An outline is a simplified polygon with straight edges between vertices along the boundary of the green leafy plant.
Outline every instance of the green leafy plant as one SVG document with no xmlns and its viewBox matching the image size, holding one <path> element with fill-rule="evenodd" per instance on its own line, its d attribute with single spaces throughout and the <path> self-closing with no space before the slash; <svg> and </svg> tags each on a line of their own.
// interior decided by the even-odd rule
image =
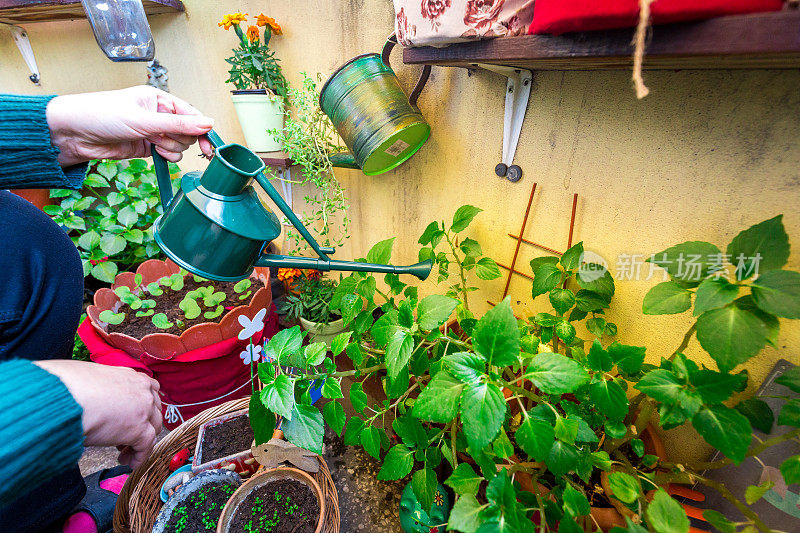
<svg viewBox="0 0 800 533">
<path fill-rule="evenodd" d="M 236 13 L 226 15 L 219 24 L 227 30 L 232 26 L 239 40 L 238 48 L 233 49 L 233 55 L 225 60 L 231 65 L 226 83 L 231 83 L 239 90 L 265 89 L 274 94 L 282 97 L 286 96 L 288 85 L 273 51 L 269 49 L 269 43 L 274 33 L 279 36 L 282 32 L 281 28 L 273 19 L 262 14 L 257 17 L 257 25 L 248 27 L 246 34 L 242 31 L 240 24 L 246 21 L 246 15 Z M 263 27 L 263 37 L 258 27 Z"/>
<path fill-rule="evenodd" d="M 153 237 L 152 226 L 156 218 L 162 213 L 154 169 L 141 159 L 133 159 L 128 161 L 96 160 L 90 163 L 83 189 L 79 190 L 53 189 L 50 193 L 51 198 L 61 198 L 59 205 L 46 206 L 44 210 L 57 223 L 65 227 L 80 253 L 84 275 L 112 284 L 119 270 L 129 269 L 146 260 L 161 256 Z M 169 163 L 171 175 L 180 171 L 176 164 Z M 178 183 L 173 183 L 174 190 Z"/>
<path fill-rule="evenodd" d="M 337 288 L 337 281 L 330 279 L 322 278 L 319 271 L 313 270 L 305 270 L 299 277 L 295 279 L 290 292 L 286 294 L 285 298 L 279 305 L 278 309 L 280 313 L 294 319 L 302 318 L 309 321 L 322 324 L 327 324 L 334 320 L 338 320 L 341 316 L 338 311 L 331 309 L 330 303 Z"/>
<path fill-rule="evenodd" d="M 288 91 L 294 112 L 285 111 L 285 127 L 281 130 L 269 130 L 270 134 L 284 146 L 284 152 L 300 169 L 300 179 L 290 182 L 302 185 L 312 185 L 313 189 L 304 199 L 308 208 L 299 214 L 303 224 L 316 231 L 323 246 L 341 246 L 349 235 L 348 203 L 343 189 L 334 175 L 331 156 L 344 150 L 337 142 L 338 136 L 332 122 L 319 106 L 319 95 L 316 81 L 303 72 L 302 89 L 292 89 Z M 307 249 L 308 245 L 296 231 L 289 229 L 287 235 L 295 244 L 294 253 Z"/>
<path fill-rule="evenodd" d="M 302 347 L 303 334 L 296 328 L 282 331 L 265 345 L 270 362 L 257 365 L 264 388 L 251 399 L 251 419 L 271 432 L 279 415 L 287 440 L 312 451 L 321 450 L 324 424 L 383 463 L 377 478 L 391 480 L 410 477 L 412 489 L 424 508 L 432 503 L 440 464 L 450 473 L 444 480 L 458 495 L 446 528 L 467 533 L 535 531 L 530 520 L 535 512 L 544 517 L 536 531 L 567 533 L 598 530 L 591 507 L 614 507 L 625 514 L 626 527 L 613 527 L 613 533 L 687 533 L 690 524 L 683 508 L 665 489 L 671 483 L 700 483 L 719 491 L 742 515 L 730 518 L 709 509 L 703 516 L 722 532 L 770 531 L 751 507 L 777 482 L 800 483 L 800 455 L 787 458 L 780 467 L 780 477 L 748 488 L 745 501 L 738 500 L 725 486 L 704 476 L 702 472 L 758 456 L 770 447 L 800 437 L 800 400 L 787 396 L 776 422 L 792 430 L 760 441 L 754 438 L 753 427 L 770 434 L 777 417 L 762 399 L 737 396 L 747 387 L 748 373 L 735 369 L 777 338 L 779 318 L 800 318 L 800 274 L 785 269 L 789 242 L 779 217 L 741 232 L 726 249 L 734 261 L 710 268 L 719 249 L 707 243 L 684 243 L 653 257 L 670 275 L 669 292 L 657 285 L 645 298 L 644 313 L 679 313 L 694 309 L 695 321 L 672 354 L 661 354 L 657 364 L 646 363 L 646 348 L 616 342 L 617 326 L 605 318 L 615 292 L 614 278 L 603 266 L 584 262 L 583 243 L 578 243 L 560 257 L 532 260 L 534 298 L 547 295 L 552 311 L 521 320 L 515 317 L 508 298 L 477 319 L 462 313 L 457 328 L 445 327 L 457 308 L 465 308 L 463 282 L 443 293 L 419 298 L 415 289 L 389 277 L 382 292 L 373 276 L 357 272 L 341 281 L 331 302 L 351 328 L 333 341 L 330 358 L 313 345 Z M 671 428 L 686 422 L 726 457 L 713 462 L 674 463 L 655 454 L 649 443 L 652 427 Z M 703 367 L 684 354 L 695 334 L 718 368 Z M 681 254 L 699 255 L 705 267 L 695 276 L 675 267 Z M 311 405 L 307 390 L 313 380 L 325 378 L 323 411 Z M 367 378 L 381 381 L 387 399 L 372 400 L 362 390 Z M 367 259 L 389 262 L 392 239 L 373 246 Z M 793 369 L 777 381 L 792 391 L 800 393 L 800 370 Z M 420 241 L 431 242 L 437 230 L 441 242 L 458 227 L 458 215 L 449 229 L 430 227 Z M 340 379 L 354 379 L 348 398 L 356 414 L 346 417 Z M 470 262 L 451 261 L 462 280 Z M 350 359 L 355 370 L 338 370 L 342 356 Z M 396 440 L 388 438 L 389 420 Z M 758 272 L 752 259 L 760 255 Z"/>
</svg>

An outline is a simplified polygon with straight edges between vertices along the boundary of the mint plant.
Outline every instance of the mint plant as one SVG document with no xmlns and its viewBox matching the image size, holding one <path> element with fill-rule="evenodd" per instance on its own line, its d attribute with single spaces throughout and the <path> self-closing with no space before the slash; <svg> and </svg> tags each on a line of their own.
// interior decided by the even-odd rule
<svg viewBox="0 0 800 533">
<path fill-rule="evenodd" d="M 50 190 L 50 198 L 61 198 L 59 205 L 46 206 L 44 210 L 57 223 L 67 230 L 80 253 L 84 275 L 112 284 L 120 269 L 128 269 L 148 259 L 161 256 L 153 237 L 152 224 L 163 211 L 160 201 L 154 169 L 141 159 L 132 159 L 127 161 L 104 160 L 91 162 L 82 189 L 78 191 L 61 189 Z M 170 173 L 174 174 L 180 171 L 177 165 L 170 163 Z"/>
<path fill-rule="evenodd" d="M 800 273 L 785 269 L 790 245 L 779 216 L 741 232 L 722 253 L 715 245 L 696 241 L 681 244 L 654 255 L 653 262 L 664 268 L 671 279 L 655 286 L 644 299 L 643 313 L 662 314 L 692 311 L 696 318 L 673 352 L 647 355 L 646 348 L 613 340 L 619 328 L 606 317 L 615 293 L 614 279 L 603 266 L 585 263 L 582 242 L 559 257 L 532 260 L 534 299 L 547 295 L 552 312 L 516 319 L 508 298 L 478 318 L 466 312 L 464 282 L 419 299 L 417 290 L 388 275 L 382 290 L 373 275 L 355 273 L 343 279 L 331 301 L 351 329 L 335 338 L 329 356 L 323 346 L 303 346 L 300 328 L 285 329 L 266 343 L 267 361 L 257 365 L 263 389 L 254 393 L 249 406 L 258 441 L 269 438 L 279 416 L 287 440 L 316 453 L 321 450 L 324 424 L 380 461 L 379 480 L 410 478 L 413 491 L 424 508 L 431 504 L 440 469 L 448 472 L 443 481 L 457 493 L 457 500 L 444 529 L 469 533 L 537 531 L 567 533 L 599 530 L 592 507 L 615 507 L 626 526 L 611 528 L 613 533 L 687 533 L 691 524 L 682 507 L 665 489 L 671 483 L 701 483 L 717 491 L 737 508 L 739 515 L 727 517 L 714 510 L 704 511 L 704 518 L 721 532 L 771 531 L 752 508 L 774 485 L 800 483 L 800 455 L 785 459 L 778 472 L 765 468 L 766 479 L 748 488 L 744 502 L 702 472 L 755 457 L 774 445 L 800 438 L 800 401 L 788 392 L 800 392 L 800 369 L 793 369 L 777 381 L 786 388 L 785 403 L 777 416 L 761 398 L 740 398 L 749 376 L 736 368 L 776 341 L 780 319 L 800 319 Z M 674 463 L 648 449 L 646 434 L 653 427 L 671 428 L 689 422 L 700 437 L 726 456 L 714 462 Z M 431 225 L 421 240 L 425 246 L 448 242 L 451 256 L 464 258 L 452 236 L 460 226 L 454 223 L 449 229 Z M 716 368 L 705 367 L 685 353 L 694 335 L 716 363 Z M 367 260 L 389 263 L 392 239 L 374 245 Z M 375 378 L 383 384 L 386 399 L 371 399 L 364 393 L 363 382 Z M 324 407 L 311 406 L 308 389 L 323 378 Z M 356 413 L 348 418 L 344 411 L 341 378 L 353 379 L 348 398 Z M 776 422 L 790 431 L 763 439 L 754 439 L 753 427 L 770 434 Z M 445 326 L 458 308 L 459 333 Z M 458 266 L 458 279 L 463 281 L 469 262 L 450 261 Z M 351 360 L 353 370 L 340 370 L 344 358 Z M 541 521 L 532 526 L 531 518 L 538 513 Z"/>
</svg>

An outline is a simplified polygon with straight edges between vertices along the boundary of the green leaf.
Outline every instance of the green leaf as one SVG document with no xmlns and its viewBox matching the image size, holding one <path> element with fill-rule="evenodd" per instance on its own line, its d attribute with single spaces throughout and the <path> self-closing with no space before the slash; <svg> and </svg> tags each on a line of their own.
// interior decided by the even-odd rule
<svg viewBox="0 0 800 533">
<path fill-rule="evenodd" d="M 251 395 L 249 403 L 249 420 L 254 433 L 255 444 L 258 445 L 265 443 L 271 439 L 276 425 L 276 416 L 264 406 L 260 398 L 260 394 L 257 392 Z"/>
<path fill-rule="evenodd" d="M 167 315 L 163 313 L 157 313 L 151 318 L 152 322 L 157 328 L 162 329 L 169 329 L 174 325 L 168 319 Z"/>
<path fill-rule="evenodd" d="M 419 302 L 417 311 L 418 317 L 418 322 L 421 329 L 428 331 L 434 330 L 446 322 L 452 312 L 458 305 L 458 300 L 440 295 L 432 295 L 424 298 Z"/>
<path fill-rule="evenodd" d="M 237 294 L 242 293 L 249 289 L 252 285 L 252 282 L 248 277 L 237 282 L 234 286 L 234 290 Z"/>
<path fill-rule="evenodd" d="M 792 271 L 780 270 L 773 270 L 764 273 L 755 280 L 751 286 L 753 300 L 760 309 L 770 314 L 785 318 L 796 319 L 800 318 L 800 273 Z"/>
<path fill-rule="evenodd" d="M 572 342 L 575 337 L 576 333 L 575 327 L 570 323 L 566 321 L 557 323 L 554 327 L 554 332 L 564 343 L 568 345 Z"/>
<path fill-rule="evenodd" d="M 490 366 L 509 366 L 518 362 L 520 350 L 519 346 L 520 332 L 510 304 L 510 297 L 506 297 L 503 301 L 486 313 L 477 323 L 473 331 L 472 339 L 474 348 L 477 353 L 485 358 Z"/>
<path fill-rule="evenodd" d="M 287 440 L 291 443 L 299 447 L 313 452 L 318 454 L 322 454 L 322 449 L 324 430 L 322 413 L 314 406 L 295 404 L 291 414 L 291 419 L 284 418 L 282 425 L 282 429 Z"/>
<path fill-rule="evenodd" d="M 135 225 L 139 220 L 139 216 L 134 209 L 130 206 L 124 206 L 117 214 L 117 219 L 119 222 L 127 227 L 131 227 Z"/>
<path fill-rule="evenodd" d="M 459 399 L 465 387 L 463 383 L 449 375 L 446 371 L 439 371 L 427 385 L 425 386 L 414 404 L 412 412 L 413 416 L 421 420 L 444 423 L 448 422 L 455 418 L 458 412 Z"/>
<path fill-rule="evenodd" d="M 418 501 L 423 509 L 430 509 L 434 502 L 434 496 L 438 483 L 438 481 L 435 473 L 431 468 L 425 467 L 414 473 L 412 477 L 412 489 Z"/>
<path fill-rule="evenodd" d="M 514 455 L 515 451 L 513 445 L 504 429 L 501 428 L 499 435 L 494 440 L 491 444 L 493 453 L 499 458 L 506 459 Z"/>
<path fill-rule="evenodd" d="M 746 488 L 745 496 L 745 500 L 748 505 L 752 505 L 763 497 L 765 493 L 775 486 L 774 482 L 770 480 L 766 480 L 765 482 L 760 485 L 751 485 Z"/>
<path fill-rule="evenodd" d="M 599 340 L 596 339 L 591 346 L 587 359 L 588 366 L 593 370 L 601 372 L 609 372 L 613 366 L 613 361 L 611 356 L 608 351 L 605 350 Z"/>
<path fill-rule="evenodd" d="M 331 351 L 334 357 L 342 353 L 346 347 L 349 343 L 352 332 L 348 331 L 337 335 L 331 342 Z"/>
<path fill-rule="evenodd" d="M 800 399 L 795 399 L 788 400 L 782 407 L 778 419 L 778 424 L 791 426 L 800 427 Z"/>
<path fill-rule="evenodd" d="M 106 196 L 106 200 L 109 206 L 113 207 L 122 203 L 126 201 L 126 196 L 118 192 L 111 192 Z"/>
<path fill-rule="evenodd" d="M 800 483 L 800 455 L 797 455 L 790 457 L 783 461 L 780 466 L 780 471 L 784 478 L 784 480 L 788 485 Z"/>
<path fill-rule="evenodd" d="M 397 444 L 390 449 L 384 458 L 382 467 L 377 476 L 377 480 L 397 480 L 406 476 L 411 472 L 414 462 L 414 452 L 403 444 Z"/>
<path fill-rule="evenodd" d="M 751 398 L 740 402 L 733 407 L 746 417 L 754 428 L 758 429 L 764 433 L 769 434 L 775 421 L 773 411 L 766 402 L 757 398 Z"/>
<path fill-rule="evenodd" d="M 482 521 L 479 517 L 480 513 L 484 508 L 472 494 L 466 494 L 459 497 L 451 511 L 448 520 L 448 531 L 455 530 L 465 533 L 475 533 L 481 525 Z"/>
<path fill-rule="evenodd" d="M 590 511 L 590 505 L 586 496 L 571 485 L 567 485 L 563 493 L 564 509 L 571 516 L 576 517 L 589 515 Z"/>
<path fill-rule="evenodd" d="M 555 438 L 570 445 L 574 444 L 577 437 L 579 426 L 579 421 L 572 419 L 568 419 L 558 416 L 556 419 L 554 429 L 554 434 Z"/>
<path fill-rule="evenodd" d="M 471 465 L 461 462 L 454 470 L 450 477 L 444 483 L 452 488 L 457 494 L 462 495 L 468 494 L 473 495 L 477 494 L 481 482 L 484 477 L 477 475 Z"/>
<path fill-rule="evenodd" d="M 721 371 L 727 372 L 756 355 L 764 346 L 770 333 L 766 324 L 751 312 L 734 305 L 730 305 L 723 308 L 712 310 L 702 314 L 697 320 L 697 338 L 701 345 L 712 357 Z"/>
<path fill-rule="evenodd" d="M 224 311 L 224 306 L 220 305 L 219 305 L 212 311 L 207 311 L 203 314 L 204 318 L 208 320 L 212 320 L 220 316 Z"/>
<path fill-rule="evenodd" d="M 386 349 L 386 366 L 388 374 L 391 379 L 396 379 L 400 373 L 407 365 L 413 350 L 413 337 L 407 330 L 398 330 L 390 340 Z"/>
<path fill-rule="evenodd" d="M 91 270 L 91 275 L 98 280 L 114 284 L 116 275 L 118 271 L 118 267 L 115 262 L 105 261 L 104 262 L 98 263 L 93 266 Z"/>
<path fill-rule="evenodd" d="M 456 233 L 463 231 L 471 222 L 476 215 L 482 211 L 481 209 L 470 205 L 463 205 L 457 209 L 453 217 L 453 221 L 450 230 Z M 426 510 L 429 507 L 423 506 Z"/>
<path fill-rule="evenodd" d="M 632 476 L 623 472 L 612 472 L 608 477 L 609 484 L 611 491 L 613 497 L 625 503 L 631 504 L 636 501 L 640 494 L 640 488 L 636 479 Z"/>
<path fill-rule="evenodd" d="M 579 455 L 577 449 L 572 445 L 556 440 L 551 448 L 545 463 L 549 470 L 556 476 L 560 476 L 574 469 L 578 465 Z"/>
<path fill-rule="evenodd" d="M 327 345 L 323 342 L 316 342 L 306 346 L 304 349 L 304 360 L 305 366 L 315 366 L 321 364 L 327 353 Z"/>
<path fill-rule="evenodd" d="M 691 292 L 673 280 L 667 282 L 663 282 L 651 288 L 645 296 L 642 309 L 644 314 L 654 315 L 682 313 L 691 307 Z"/>
<path fill-rule="evenodd" d="M 736 533 L 736 525 L 719 512 L 711 509 L 706 509 L 702 514 L 703 518 L 710 524 L 722 533 Z"/>
<path fill-rule="evenodd" d="M 648 524 L 658 533 L 688 533 L 690 525 L 689 519 L 683 507 L 676 501 L 663 489 L 659 488 L 656 492 L 651 502 L 649 503 L 645 512 Z"/>
<path fill-rule="evenodd" d="M 272 380 L 264 383 L 261 393 L 261 401 L 269 410 L 287 419 L 291 419 L 294 412 L 293 410 L 295 405 L 294 394 L 295 381 L 284 374 L 280 374 Z"/>
<path fill-rule="evenodd" d="M 559 261 L 565 270 L 574 270 L 580 267 L 582 258 L 584 251 L 583 242 L 579 242 L 567 250 L 561 257 Z"/>
<path fill-rule="evenodd" d="M 476 263 L 476 275 L 479 279 L 486 280 L 490 280 L 498 278 L 502 275 L 496 262 L 492 259 L 488 257 L 481 257 Z"/>
<path fill-rule="evenodd" d="M 486 371 L 486 363 L 485 359 L 470 352 L 459 352 L 446 355 L 442 360 L 443 367 L 453 376 L 465 383 L 477 383 Z"/>
<path fill-rule="evenodd" d="M 109 324 L 116 325 L 122 323 L 125 317 L 125 313 L 115 313 L 110 310 L 103 310 L 99 315 L 100 320 Z"/>
<path fill-rule="evenodd" d="M 357 413 L 362 413 L 368 404 L 368 399 L 366 394 L 363 390 L 363 384 L 360 382 L 354 382 L 351 386 L 349 396 L 352 406 Z"/>
<path fill-rule="evenodd" d="M 322 389 L 322 396 L 329 399 L 344 398 L 339 380 L 335 378 L 329 376 L 325 378 Z"/>
<path fill-rule="evenodd" d="M 561 315 L 565 314 L 574 304 L 575 306 L 576 298 L 573 292 L 568 289 L 555 288 L 549 292 L 549 299 L 555 311 Z"/>
<path fill-rule="evenodd" d="M 418 243 L 424 246 L 430 243 L 434 234 L 440 230 L 437 222 L 435 221 L 428 225 L 419 239 Z"/>
<path fill-rule="evenodd" d="M 608 353 L 621 372 L 629 374 L 635 374 L 640 371 L 645 358 L 646 348 L 642 347 L 621 344 L 618 342 L 614 342 L 608 348 Z"/>
<path fill-rule="evenodd" d="M 598 293 L 585 289 L 581 289 L 576 294 L 576 301 L 577 307 L 580 311 L 589 312 L 600 310 L 608 307 L 609 303 L 607 299 Z"/>
<path fill-rule="evenodd" d="M 737 235 L 727 247 L 727 252 L 733 265 L 737 267 L 737 279 L 746 279 L 759 272 L 778 269 L 785 265 L 788 260 L 790 250 L 789 241 L 782 222 L 782 214 L 755 225 Z"/>
<path fill-rule="evenodd" d="M 361 444 L 367 453 L 376 459 L 380 459 L 380 454 L 381 444 L 379 430 L 374 426 L 370 425 L 362 430 L 360 437 Z"/>
<path fill-rule="evenodd" d="M 800 367 L 792 367 L 775 380 L 775 382 L 789 388 L 790 389 L 795 392 L 800 393 Z"/>
<path fill-rule="evenodd" d="M 202 311 L 196 301 L 187 297 L 179 303 L 179 307 L 184 313 L 186 319 L 191 320 L 199 317 Z"/>
<path fill-rule="evenodd" d="M 590 460 L 593 465 L 598 468 L 604 471 L 608 471 L 611 470 L 613 464 L 607 451 L 599 450 L 601 451 L 592 452 L 590 455 Z"/>
<path fill-rule="evenodd" d="M 265 349 L 265 356 L 269 359 L 277 361 L 281 364 L 285 364 L 285 360 L 291 355 L 296 354 L 300 349 L 302 345 L 302 333 L 299 326 L 292 326 L 294 327 L 282 330 L 275 334 L 267 343 Z"/>
<path fill-rule="evenodd" d="M 557 257 L 549 256 L 545 256 L 543 257 L 539 257 L 535 258 L 530 261 L 531 270 L 534 274 L 542 264 L 550 264 L 554 265 L 559 262 Z"/>
<path fill-rule="evenodd" d="M 692 420 L 692 425 L 703 438 L 711 445 L 723 453 L 737 465 L 743 461 L 751 440 L 752 429 L 747 418 L 737 411 L 722 405 L 714 405 L 701 408 Z"/>
<path fill-rule="evenodd" d="M 562 273 L 556 265 L 551 263 L 545 263 L 540 265 L 534 274 L 534 279 L 532 287 L 532 294 L 533 298 L 546 293 L 558 286 L 562 278 Z"/>
<path fill-rule="evenodd" d="M 392 309 L 383 315 L 375 322 L 370 330 L 377 346 L 380 348 L 385 348 L 389 341 L 400 328 L 398 324 L 398 312 L 396 309 Z"/>
<path fill-rule="evenodd" d="M 391 258 L 392 249 L 395 238 L 391 238 L 379 242 L 372 247 L 367 254 L 367 263 L 388 264 Z"/>
<path fill-rule="evenodd" d="M 559 354 L 546 352 L 538 355 L 532 359 L 525 377 L 533 382 L 535 386 L 548 394 L 563 394 L 572 392 L 589 381 L 589 376 L 585 369 L 575 361 Z"/>
<path fill-rule="evenodd" d="M 473 257 L 479 257 L 482 253 L 481 247 L 479 243 L 473 239 L 469 238 L 464 238 L 459 245 L 459 248 L 463 251 L 465 255 Z"/>
<path fill-rule="evenodd" d="M 93 230 L 91 230 L 81 235 L 78 239 L 78 245 L 85 250 L 89 251 L 99 245 L 101 239 L 100 234 Z"/>
<path fill-rule="evenodd" d="M 554 442 L 554 430 L 553 425 L 541 419 L 530 417 L 526 417 L 515 433 L 515 438 L 520 447 L 530 456 L 536 461 L 544 461 L 547 457 Z"/>
<path fill-rule="evenodd" d="M 629 406 L 627 396 L 621 386 L 614 381 L 610 380 L 598 380 L 590 386 L 590 395 L 592 399 L 606 416 L 613 420 L 621 420 L 628 414 Z"/>
<path fill-rule="evenodd" d="M 726 306 L 735 300 L 738 295 L 739 290 L 738 286 L 732 284 L 724 278 L 714 279 L 713 278 L 702 281 L 697 289 L 693 316 L 698 316 L 709 310 L 715 309 Z"/>
<path fill-rule="evenodd" d="M 332 400 L 323 406 L 323 412 L 324 420 L 336 434 L 341 436 L 345 423 L 346 417 L 343 406 L 339 402 Z"/>
<path fill-rule="evenodd" d="M 614 280 L 610 272 L 604 266 L 592 263 L 581 265 L 578 271 L 576 278 L 578 285 L 583 289 L 594 292 L 602 296 L 605 300 L 610 302 L 615 292 Z"/>
<path fill-rule="evenodd" d="M 461 396 L 461 407 L 460 412 L 464 433 L 471 448 L 482 449 L 494 440 L 503 424 L 505 417 L 507 405 L 501 389 L 496 385 L 489 383 L 468 383 Z"/>
<path fill-rule="evenodd" d="M 715 267 L 719 267 L 720 250 L 715 245 L 701 241 L 690 241 L 674 246 L 656 254 L 647 261 L 666 269 L 672 279 L 686 286 L 696 286 L 705 278 L 714 272 Z"/>
</svg>

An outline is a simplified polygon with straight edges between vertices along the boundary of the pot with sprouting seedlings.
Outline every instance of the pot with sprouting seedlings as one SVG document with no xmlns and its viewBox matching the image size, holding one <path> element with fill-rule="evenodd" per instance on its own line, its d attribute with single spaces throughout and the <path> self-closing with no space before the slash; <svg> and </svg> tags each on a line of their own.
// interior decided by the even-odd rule
<svg viewBox="0 0 800 533">
<path fill-rule="evenodd" d="M 171 261 L 151 260 L 141 264 L 137 271 L 119 274 L 111 288 L 98 290 L 79 333 L 95 362 L 119 366 L 128 366 L 152 375 L 160 384 L 166 427 L 173 427 L 197 413 L 217 404 L 247 395 L 250 391 L 250 362 L 259 355 L 254 349 L 267 333 L 277 331 L 272 302 L 268 269 L 258 267 L 250 277 L 237 282 L 210 281 L 188 273 Z M 253 343 L 239 338 L 244 325 L 253 331 Z"/>
</svg>

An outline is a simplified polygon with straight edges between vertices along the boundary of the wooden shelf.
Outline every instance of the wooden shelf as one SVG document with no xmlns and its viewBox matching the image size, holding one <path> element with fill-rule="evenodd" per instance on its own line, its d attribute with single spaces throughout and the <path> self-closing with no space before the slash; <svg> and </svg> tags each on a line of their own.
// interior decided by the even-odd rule
<svg viewBox="0 0 800 533">
<path fill-rule="evenodd" d="M 0 0 L 0 22 L 15 24 L 21 24 L 64 20 L 85 19 L 85 13 L 79 0 Z M 180 0 L 142 0 L 147 15 L 184 12 L 186 8 Z"/>
<path fill-rule="evenodd" d="M 294 162 L 282 151 L 276 151 L 272 152 L 257 152 L 257 154 L 267 166 L 288 168 L 294 165 Z"/>
<path fill-rule="evenodd" d="M 652 40 L 647 46 L 644 69 L 675 69 L 800 68 L 800 10 L 785 10 L 780 12 L 721 17 L 700 22 L 654 26 L 652 30 Z M 441 48 L 427 47 L 405 48 L 403 57 L 406 64 L 425 64 L 445 66 L 471 67 L 478 63 L 499 65 L 536 70 L 586 70 L 627 69 L 631 67 L 633 28 L 619 30 L 566 34 L 560 36 L 530 35 L 456 44 Z"/>
</svg>

